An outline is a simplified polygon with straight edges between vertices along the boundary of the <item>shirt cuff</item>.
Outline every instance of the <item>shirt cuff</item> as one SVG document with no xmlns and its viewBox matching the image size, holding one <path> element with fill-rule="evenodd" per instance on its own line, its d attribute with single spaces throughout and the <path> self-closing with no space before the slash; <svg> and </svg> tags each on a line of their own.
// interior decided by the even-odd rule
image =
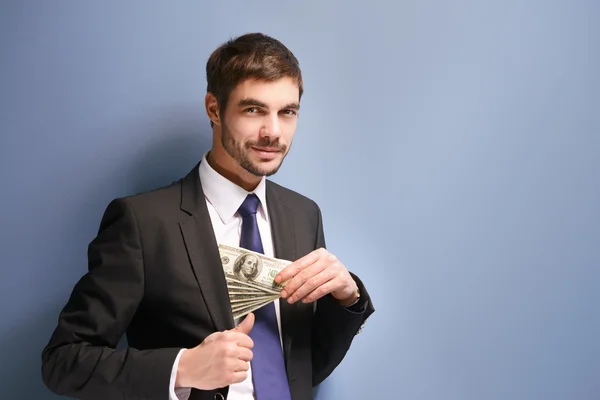
<svg viewBox="0 0 600 400">
<path fill-rule="evenodd" d="M 359 314 L 364 312 L 367 308 L 368 302 L 365 298 L 361 297 L 353 304 L 345 307 L 348 311 Z"/>
<path fill-rule="evenodd" d="M 175 388 L 175 384 L 177 373 L 179 361 L 182 354 L 186 349 L 181 349 L 176 358 L 173 366 L 170 380 L 169 393 L 169 400 L 188 400 L 191 392 L 191 388 Z"/>
</svg>

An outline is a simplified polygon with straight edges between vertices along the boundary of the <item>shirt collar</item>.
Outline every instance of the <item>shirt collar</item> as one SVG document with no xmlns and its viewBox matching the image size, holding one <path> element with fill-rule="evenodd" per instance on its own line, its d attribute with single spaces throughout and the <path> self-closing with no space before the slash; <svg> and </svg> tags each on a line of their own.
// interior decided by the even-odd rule
<svg viewBox="0 0 600 400">
<path fill-rule="evenodd" d="M 199 174 L 205 197 L 212 205 L 224 224 L 230 223 L 248 194 L 253 193 L 259 198 L 260 203 L 258 211 L 263 218 L 268 219 L 266 204 L 266 178 L 263 176 L 256 188 L 250 193 L 221 175 L 211 167 L 206 158 L 208 153 L 205 153 L 199 167 Z"/>
</svg>

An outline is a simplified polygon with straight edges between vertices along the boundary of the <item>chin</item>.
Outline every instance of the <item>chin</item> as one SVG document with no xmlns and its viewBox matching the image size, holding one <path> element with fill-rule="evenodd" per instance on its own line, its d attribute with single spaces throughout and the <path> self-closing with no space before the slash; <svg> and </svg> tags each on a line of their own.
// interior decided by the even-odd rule
<svg viewBox="0 0 600 400">
<path fill-rule="evenodd" d="M 281 163 L 274 163 L 252 163 L 252 168 L 248 171 L 253 174 L 259 176 L 270 176 L 274 174 L 280 169 Z"/>
<path fill-rule="evenodd" d="M 279 169 L 279 166 L 272 168 L 265 168 L 259 169 L 260 174 L 258 175 L 261 176 L 271 176 L 275 174 Z"/>
<path fill-rule="evenodd" d="M 267 176 L 272 175 L 278 171 L 281 166 L 283 160 L 280 158 L 275 159 L 267 161 L 258 161 L 252 162 L 252 166 L 255 171 L 259 171 L 261 175 Z"/>
</svg>

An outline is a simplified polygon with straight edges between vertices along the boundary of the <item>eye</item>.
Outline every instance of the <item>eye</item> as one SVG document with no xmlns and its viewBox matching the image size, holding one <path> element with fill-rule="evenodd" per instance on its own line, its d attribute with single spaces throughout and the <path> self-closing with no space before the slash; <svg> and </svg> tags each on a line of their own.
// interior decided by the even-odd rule
<svg viewBox="0 0 600 400">
<path fill-rule="evenodd" d="M 285 115 L 290 116 L 298 115 L 296 114 L 298 113 L 294 110 L 290 110 L 292 109 L 288 110 L 284 110 L 282 111 Z"/>
<path fill-rule="evenodd" d="M 254 107 L 249 107 L 244 110 L 244 112 L 249 113 L 254 113 L 258 112 L 258 108 Z"/>
</svg>

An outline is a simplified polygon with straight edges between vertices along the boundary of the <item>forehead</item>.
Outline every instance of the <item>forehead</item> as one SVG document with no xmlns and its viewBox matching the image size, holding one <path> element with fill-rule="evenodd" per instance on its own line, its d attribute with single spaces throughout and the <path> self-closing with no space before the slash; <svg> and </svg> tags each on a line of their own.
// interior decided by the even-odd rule
<svg viewBox="0 0 600 400">
<path fill-rule="evenodd" d="M 299 88 L 297 84 L 292 78 L 285 77 L 274 81 L 268 81 L 252 79 L 247 79 L 238 84 L 232 92 L 230 96 L 230 104 L 236 107 L 241 100 L 250 99 L 257 100 L 265 104 L 270 108 L 279 108 L 287 106 L 291 104 L 299 102 Z"/>
</svg>

